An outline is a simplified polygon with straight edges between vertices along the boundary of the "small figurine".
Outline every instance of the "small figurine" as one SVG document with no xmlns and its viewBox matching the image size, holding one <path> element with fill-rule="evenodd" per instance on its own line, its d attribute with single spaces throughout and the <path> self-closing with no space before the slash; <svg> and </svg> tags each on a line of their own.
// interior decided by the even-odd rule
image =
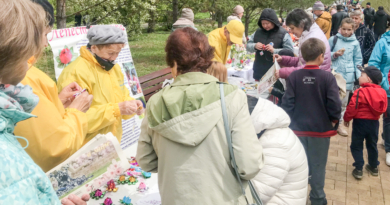
<svg viewBox="0 0 390 205">
<path fill-rule="evenodd" d="M 122 175 L 118 178 L 120 179 L 116 182 L 120 184 L 125 184 L 129 182 L 129 180 L 126 180 L 126 176 L 124 175 Z"/>
<path fill-rule="evenodd" d="M 134 157 L 131 157 L 131 159 L 129 161 L 130 164 L 137 167 L 139 166 L 138 163 Z"/>
<path fill-rule="evenodd" d="M 142 171 L 142 174 L 145 179 L 150 178 L 151 177 L 151 173 L 150 172 L 146 172 Z"/>
<path fill-rule="evenodd" d="M 100 205 L 112 205 L 113 203 L 111 199 L 112 198 L 107 197 L 104 201 L 104 203 Z"/>
<path fill-rule="evenodd" d="M 136 167 L 135 170 L 137 172 L 142 172 L 142 169 L 140 167 Z"/>
<path fill-rule="evenodd" d="M 128 184 L 131 185 L 135 185 L 138 181 L 134 176 L 130 176 L 128 180 L 129 180 Z"/>
<path fill-rule="evenodd" d="M 148 190 L 148 188 L 145 184 L 144 182 L 141 182 L 138 188 L 139 193 L 140 192 L 143 192 Z"/>
<path fill-rule="evenodd" d="M 125 196 L 124 198 L 120 200 L 120 203 L 124 205 L 132 205 L 131 200 L 130 198 Z"/>
<path fill-rule="evenodd" d="M 90 197 L 93 199 L 98 200 L 102 198 L 104 198 L 104 197 L 106 193 L 107 192 L 103 192 L 99 189 L 96 190 L 90 193 Z"/>
<path fill-rule="evenodd" d="M 107 182 L 107 189 L 110 193 L 112 191 L 115 192 L 119 189 L 115 186 L 115 184 L 114 180 L 111 180 Z"/>
</svg>

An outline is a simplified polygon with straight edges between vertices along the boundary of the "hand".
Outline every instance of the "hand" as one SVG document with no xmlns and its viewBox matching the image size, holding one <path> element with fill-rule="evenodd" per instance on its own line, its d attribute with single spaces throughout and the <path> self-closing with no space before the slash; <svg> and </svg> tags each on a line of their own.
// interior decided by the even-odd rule
<svg viewBox="0 0 390 205">
<path fill-rule="evenodd" d="M 259 42 L 255 44 L 255 49 L 258 50 L 263 50 L 263 47 L 265 45 Z"/>
<path fill-rule="evenodd" d="M 273 89 L 273 87 L 271 87 L 268 89 L 269 93 L 271 93 Z"/>
<path fill-rule="evenodd" d="M 72 82 L 74 83 L 71 83 L 65 87 L 63 89 L 58 96 L 64 106 L 64 108 L 66 108 L 71 104 L 74 99 L 73 95 L 78 93 L 82 91 L 83 90 L 76 82 Z"/>
<path fill-rule="evenodd" d="M 137 109 L 136 114 L 139 116 L 143 114 L 144 112 L 143 104 L 140 100 L 136 100 L 137 105 Z"/>
<path fill-rule="evenodd" d="M 129 101 L 125 101 L 121 103 L 119 103 L 119 108 L 122 116 L 123 115 L 131 115 L 137 112 L 138 107 L 137 102 L 136 100 L 133 100 Z"/>
<path fill-rule="evenodd" d="M 93 99 L 93 95 L 89 95 L 87 91 L 85 91 L 85 92 L 75 98 L 68 107 L 69 108 L 73 108 L 85 113 L 86 112 L 88 111 L 91 105 Z"/>
<path fill-rule="evenodd" d="M 271 52 L 269 53 L 274 53 L 274 47 L 272 45 L 268 44 L 265 48 L 265 50 Z"/>
<path fill-rule="evenodd" d="M 280 77 L 280 75 L 279 70 L 275 70 L 275 78 L 279 79 Z"/>
<path fill-rule="evenodd" d="M 349 127 L 350 122 L 348 122 L 344 121 L 344 125 L 345 127 Z"/>
<path fill-rule="evenodd" d="M 279 63 L 281 63 L 282 59 L 282 56 L 278 55 L 280 54 L 275 54 L 274 57 L 274 62 L 275 60 Z"/>
<path fill-rule="evenodd" d="M 343 55 L 343 54 L 340 50 L 334 53 L 334 57 L 337 58 Z"/>
<path fill-rule="evenodd" d="M 89 201 L 90 197 L 88 194 L 84 194 L 81 198 L 72 194 L 68 196 L 68 197 L 61 200 L 61 204 L 66 205 L 87 205 L 87 203 L 85 202 Z"/>
</svg>

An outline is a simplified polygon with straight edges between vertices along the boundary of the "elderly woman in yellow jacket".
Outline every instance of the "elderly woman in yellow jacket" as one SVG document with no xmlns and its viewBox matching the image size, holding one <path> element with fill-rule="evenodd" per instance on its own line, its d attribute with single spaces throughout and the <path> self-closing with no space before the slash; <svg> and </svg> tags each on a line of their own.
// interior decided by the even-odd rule
<svg viewBox="0 0 390 205">
<path fill-rule="evenodd" d="M 80 56 L 62 71 L 57 84 L 58 90 L 62 90 L 67 85 L 72 82 L 76 82 L 94 96 L 92 104 L 90 108 L 87 112 L 88 124 L 88 128 L 87 141 L 99 134 L 105 134 L 111 132 L 120 142 L 122 137 L 122 119 L 129 119 L 136 114 L 140 116 L 143 112 L 143 105 L 141 101 L 131 98 L 128 90 L 124 84 L 124 76 L 119 65 L 114 63 L 115 60 L 126 43 L 126 34 L 120 29 L 113 26 L 102 25 L 92 27 L 88 32 L 87 36 L 89 41 L 88 46 L 84 46 L 80 48 Z"/>
<path fill-rule="evenodd" d="M 81 87 L 74 82 L 70 83 L 59 95 L 56 84 L 52 79 L 39 69 L 31 65 L 36 60 L 32 57 L 29 61 L 30 67 L 21 83 L 32 87 L 33 91 L 39 98 L 39 102 L 32 112 L 32 114 L 38 117 L 17 123 L 14 133 L 19 136 L 23 136 L 28 139 L 29 145 L 26 151 L 34 161 L 37 164 L 46 172 L 50 170 L 65 160 L 83 146 L 88 129 L 88 124 L 86 112 L 91 104 L 93 97 L 86 92 L 76 98 L 72 95 L 81 91 Z M 46 30 L 46 35 L 51 32 L 54 21 L 53 7 L 48 1 L 44 0 L 34 1 L 42 6 L 46 12 L 46 20 L 48 23 Z M 45 47 L 48 45 L 47 38 L 43 42 Z"/>
</svg>

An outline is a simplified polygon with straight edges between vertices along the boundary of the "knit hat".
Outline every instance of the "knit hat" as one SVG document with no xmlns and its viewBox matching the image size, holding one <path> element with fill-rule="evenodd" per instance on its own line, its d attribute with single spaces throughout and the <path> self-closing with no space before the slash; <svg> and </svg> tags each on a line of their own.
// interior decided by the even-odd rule
<svg viewBox="0 0 390 205">
<path fill-rule="evenodd" d="M 244 8 L 242 6 L 238 5 L 233 9 L 233 12 L 238 15 L 239 14 L 244 13 Z"/>
<path fill-rule="evenodd" d="M 239 21 L 237 20 L 232 20 L 226 25 L 226 29 L 229 31 L 230 35 L 230 41 L 234 43 L 235 44 L 242 44 L 242 37 L 244 33 L 245 29 L 244 25 Z"/>
<path fill-rule="evenodd" d="M 316 1 L 318 2 L 315 2 L 312 8 L 314 12 L 315 11 L 317 10 L 324 11 L 325 9 L 324 4 L 320 1 Z"/>
<path fill-rule="evenodd" d="M 281 50 L 280 50 L 278 54 L 281 56 L 286 56 L 295 57 L 295 55 L 293 51 L 289 49 L 283 49 Z"/>
<path fill-rule="evenodd" d="M 193 9 L 187 8 L 183 8 L 182 11 L 181 18 L 190 19 L 188 20 L 194 21 L 194 14 L 192 10 Z"/>
<path fill-rule="evenodd" d="M 46 19 L 50 22 L 48 22 L 50 27 L 53 27 L 54 23 L 54 10 L 52 5 L 46 0 L 32 0 L 32 2 L 34 2 L 38 4 L 43 8 L 46 13 Z"/>
<path fill-rule="evenodd" d="M 382 81 L 382 74 L 380 70 L 374 66 L 369 66 L 365 68 L 359 68 L 360 71 L 366 73 L 369 78 L 374 82 L 372 83 L 379 85 Z"/>
<path fill-rule="evenodd" d="M 369 2 L 367 2 L 366 5 L 371 5 L 371 3 Z"/>
<path fill-rule="evenodd" d="M 337 10 L 343 10 L 344 8 L 344 6 L 342 5 L 337 5 Z"/>
<path fill-rule="evenodd" d="M 126 35 L 124 31 L 117 27 L 108 25 L 96 25 L 98 26 L 94 26 L 88 31 L 87 36 L 90 45 L 98 45 L 111 44 L 115 44 L 126 43 Z"/>
</svg>

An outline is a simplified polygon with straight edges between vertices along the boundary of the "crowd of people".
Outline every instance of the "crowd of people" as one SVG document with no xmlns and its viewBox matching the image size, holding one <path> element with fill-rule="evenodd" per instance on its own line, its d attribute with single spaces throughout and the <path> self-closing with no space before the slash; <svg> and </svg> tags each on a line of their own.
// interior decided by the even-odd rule
<svg viewBox="0 0 390 205">
<path fill-rule="evenodd" d="M 149 172 L 157 172 L 162 205 L 187 204 L 249 204 L 258 196 L 266 204 L 306 204 L 308 183 L 312 186 L 309 196 L 312 205 L 327 205 L 326 195 L 324 191 L 326 166 L 331 137 L 337 134 L 348 136 L 346 129 L 353 119 L 351 150 L 355 168 L 351 174 L 357 179 L 363 178 L 363 167 L 373 176 L 378 176 L 378 152 L 379 118 L 383 114 L 383 136 L 386 153 L 386 164 L 390 167 L 390 109 L 389 104 L 390 32 L 382 29 L 388 18 L 382 7 L 375 13 L 368 2 L 364 11 L 355 6 L 354 10 L 347 13 L 342 5 L 337 5 L 338 12 L 331 15 L 321 2 L 315 2 L 310 13 L 300 8 L 291 11 L 285 20 L 278 17 L 273 9 L 264 9 L 258 21 L 259 28 L 247 39 L 241 19 L 245 11 L 242 6 L 236 6 L 226 25 L 206 35 L 196 30 L 193 11 L 185 7 L 166 43 L 166 62 L 172 69 L 174 82 L 152 96 L 146 106 L 136 157 L 142 169 Z M 56 83 L 33 65 L 48 44 L 46 35 L 51 32 L 54 22 L 54 9 L 47 0 L 0 0 L 3 9 L 0 15 L 0 153 L 0 204 L 50 204 L 85 205 L 90 195 L 79 196 L 71 195 L 60 201 L 45 173 L 68 158 L 98 134 L 112 133 L 120 143 L 122 136 L 122 120 L 144 113 L 143 103 L 130 97 L 129 91 L 124 85 L 124 76 L 119 65 L 115 61 L 126 42 L 126 34 L 118 27 L 99 25 L 88 30 L 88 45 L 80 48 L 80 56 L 63 70 Z M 259 81 L 276 61 L 282 68 L 274 73 L 276 78 L 286 80 L 286 88 L 279 80 L 269 92 L 280 99 L 277 105 L 266 99 L 255 99 L 253 107 L 241 89 L 228 83 L 226 64 L 231 47 L 235 44 L 255 53 L 254 80 Z M 363 150 L 365 140 L 368 154 L 368 163 L 364 167 Z M 298 55 L 294 55 L 294 41 L 299 48 Z M 231 143 L 226 133 L 231 134 Z M 252 191 L 243 191 L 249 187 Z"/>
</svg>

